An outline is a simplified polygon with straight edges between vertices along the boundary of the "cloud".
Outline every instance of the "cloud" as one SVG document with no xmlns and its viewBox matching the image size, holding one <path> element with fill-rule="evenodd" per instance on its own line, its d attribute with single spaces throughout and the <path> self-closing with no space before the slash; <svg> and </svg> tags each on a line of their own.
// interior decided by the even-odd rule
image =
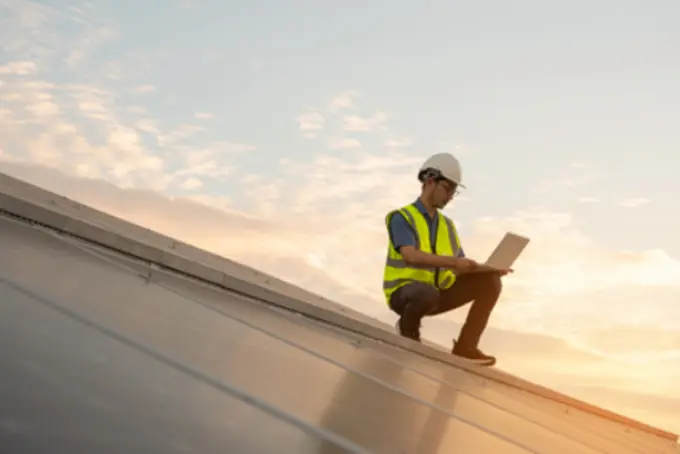
<svg viewBox="0 0 680 454">
<path fill-rule="evenodd" d="M 3 13 L 0 20 L 0 47 L 5 58 L 0 68 L 0 80 L 3 92 L 3 105 L 0 111 L 1 159 L 9 162 L 40 163 L 57 168 L 71 175 L 104 179 L 123 187 L 151 188 L 156 190 L 194 193 L 203 186 L 226 179 L 231 174 L 236 156 L 255 150 L 255 145 L 230 140 L 204 126 L 192 124 L 177 114 L 173 123 L 153 117 L 153 106 L 126 103 L 128 93 L 147 93 L 155 90 L 155 86 L 139 83 L 159 52 L 144 52 L 140 49 L 112 54 L 107 46 L 117 41 L 120 35 L 118 27 L 89 3 L 63 8 L 51 7 L 35 1 L 15 2 L 0 2 Z"/>
<path fill-rule="evenodd" d="M 210 113 L 201 112 L 197 112 L 194 114 L 195 118 L 199 119 L 208 120 L 214 118 L 214 116 Z"/>
<path fill-rule="evenodd" d="M 319 132 L 323 130 L 325 125 L 325 118 L 318 112 L 312 111 L 297 116 L 296 119 L 299 129 L 303 133 L 303 137 L 308 138 L 313 138 L 317 136 Z"/>
<path fill-rule="evenodd" d="M 86 62 L 91 63 L 90 57 L 96 49 L 101 51 L 106 45 L 116 42 L 119 37 L 119 30 L 110 23 L 106 16 L 98 16 L 90 3 L 83 3 L 80 7 L 50 6 L 41 2 L 28 0 L 20 1 L 0 1 L 2 12 L 0 22 L 0 49 L 5 58 L 19 57 L 18 59 L 44 69 L 64 68 L 72 70 L 81 69 Z"/>
<path fill-rule="evenodd" d="M 598 203 L 599 201 L 599 199 L 595 197 L 587 196 L 582 196 L 577 199 L 578 203 L 587 204 Z"/>
<path fill-rule="evenodd" d="M 138 93 L 148 93 L 156 91 L 156 87 L 155 86 L 146 84 L 147 85 L 142 85 L 135 87 L 135 91 Z"/>
<path fill-rule="evenodd" d="M 465 239 L 467 250 L 485 257 L 506 230 L 517 231 L 530 237 L 532 241 L 516 266 L 518 272 L 507 280 L 506 298 L 494 318 L 501 326 L 521 327 L 538 332 L 558 334 L 564 338 L 600 355 L 633 364 L 644 360 L 665 361 L 667 354 L 680 359 L 680 344 L 660 349 L 658 345 L 647 342 L 637 342 L 638 350 L 615 348 L 602 337 L 593 334 L 611 328 L 611 336 L 621 327 L 620 336 L 630 336 L 632 326 L 640 329 L 652 325 L 660 329 L 678 329 L 668 322 L 680 315 L 680 307 L 671 303 L 672 298 L 680 297 L 680 262 L 659 250 L 643 251 L 619 251 L 606 249 L 578 231 L 569 213 L 552 213 L 537 209 L 519 212 L 510 217 L 473 222 Z"/>
<path fill-rule="evenodd" d="M 414 144 L 413 140 L 405 138 L 402 138 L 398 139 L 391 139 L 384 141 L 384 145 L 389 148 L 403 148 L 412 146 Z"/>
<path fill-rule="evenodd" d="M 549 193 L 552 193 L 566 189 L 572 191 L 576 188 L 582 188 L 586 187 L 594 181 L 597 176 L 597 172 L 589 164 L 581 162 L 575 162 L 561 169 L 557 175 L 551 175 L 543 179 L 531 189 L 534 192 L 540 193 L 547 197 Z M 584 202 L 579 203 L 592 203 L 592 201 Z"/>
<path fill-rule="evenodd" d="M 347 90 L 334 96 L 329 103 L 328 110 L 332 113 L 337 113 L 343 110 L 349 109 L 355 106 L 355 102 L 359 94 L 356 90 Z"/>
<path fill-rule="evenodd" d="M 413 168 L 422 158 L 398 152 L 372 153 L 359 149 L 348 149 L 340 156 L 333 154 L 321 154 L 306 162 L 288 162 L 282 165 L 280 172 L 283 181 L 276 181 L 280 193 L 287 194 L 288 208 L 294 213 L 321 219 L 331 219 L 350 224 L 369 218 L 382 220 L 382 213 L 413 198 L 413 191 L 417 186 L 417 181 L 413 173 Z M 386 181 L 399 181 L 398 185 L 385 184 Z M 414 185 L 410 187 L 402 182 L 412 180 Z M 376 219 L 375 213 L 380 213 Z"/>
<path fill-rule="evenodd" d="M 651 202 L 652 201 L 648 199 L 643 197 L 633 197 L 624 199 L 619 202 L 619 206 L 627 208 L 636 208 Z"/>
<path fill-rule="evenodd" d="M 70 8 L 53 8 L 29 1 L 5 3 L 0 35 L 9 38 L 0 42 L 6 59 L 0 67 L 4 104 L 0 112 L 0 160 L 13 163 L 40 163 L 60 170 L 70 175 L 109 181 L 121 187 L 170 191 L 204 199 L 200 191 L 232 176 L 237 156 L 257 150 L 253 144 L 234 141 L 205 124 L 193 124 L 179 112 L 172 122 L 154 116 L 154 100 L 136 96 L 129 98 L 129 93 L 146 93 L 157 90 L 153 85 L 139 83 L 154 53 L 138 51 L 119 52 L 116 60 L 100 58 L 108 50 L 106 46 L 118 38 L 118 28 L 88 4 Z M 227 205 L 227 197 L 212 197 L 214 202 Z M 194 117 L 204 121 L 209 114 L 198 112 Z M 69 20 L 68 31 L 60 26 Z M 11 28 L 11 37 L 5 34 Z"/>
<path fill-rule="evenodd" d="M 63 38 L 54 35 L 45 33 L 46 26 L 61 14 L 56 8 L 32 1 L 16 2 L 4 0 L 0 5 L 2 13 L 0 15 L 0 49 L 4 56 L 21 55 L 21 60 L 28 60 L 32 61 L 37 58 L 50 59 L 55 57 L 54 46 L 60 44 Z"/>
<path fill-rule="evenodd" d="M 1 66 L 0 67 L 0 75 L 7 74 L 20 75 L 18 76 L 28 75 L 37 72 L 37 64 L 32 61 L 13 61 Z"/>
<path fill-rule="evenodd" d="M 361 142 L 355 139 L 349 138 L 345 138 L 343 139 L 334 139 L 330 140 L 328 145 L 330 149 L 346 149 L 361 148 Z"/>
<path fill-rule="evenodd" d="M 140 114 L 145 114 L 148 112 L 147 111 L 144 107 L 140 106 L 128 106 L 125 110 L 131 113 Z"/>
<path fill-rule="evenodd" d="M 90 19 L 82 17 L 82 11 L 76 9 L 77 21 L 84 25 L 79 37 L 75 39 L 76 43 L 70 52 L 66 60 L 67 65 L 73 69 L 77 69 L 86 61 L 88 56 L 97 48 L 104 44 L 115 41 L 120 37 L 118 30 L 111 27 L 94 24 L 90 24 Z"/>
<path fill-rule="evenodd" d="M 204 127 L 198 125 L 188 124 L 180 124 L 168 133 L 157 136 L 157 141 L 160 146 L 177 145 L 201 132 L 205 131 Z"/>
<path fill-rule="evenodd" d="M 303 137 L 308 139 L 322 137 L 328 148 L 332 150 L 361 148 L 362 144 L 357 138 L 347 137 L 346 133 L 360 133 L 370 141 L 381 145 L 376 151 L 391 150 L 408 147 L 414 143 L 411 139 L 392 137 L 386 137 L 385 132 L 389 130 L 387 124 L 389 116 L 378 108 L 372 115 L 365 116 L 361 112 L 365 108 L 359 104 L 360 93 L 356 90 L 346 89 L 332 96 L 326 103 L 326 115 L 322 114 L 323 109 L 307 105 L 306 111 L 295 118 Z M 370 134 L 374 135 L 376 140 L 371 140 Z M 349 114 L 348 110 L 354 112 Z"/>
<path fill-rule="evenodd" d="M 379 112 L 369 117 L 363 117 L 356 115 L 349 115 L 344 117 L 344 121 L 343 130 L 350 132 L 372 132 L 378 130 L 386 130 L 387 128 L 385 124 L 388 118 L 386 114 L 381 112 Z"/>
<path fill-rule="evenodd" d="M 186 180 L 191 177 L 221 180 L 231 174 L 234 156 L 256 150 L 254 145 L 223 140 L 211 141 L 202 139 L 200 134 L 206 132 L 206 128 L 188 123 L 172 126 L 150 117 L 140 109 L 136 111 L 140 118 L 130 117 L 129 108 L 117 104 L 116 96 L 107 89 L 95 86 L 76 84 L 61 84 L 20 75 L 4 78 L 3 95 L 4 107 L 0 113 L 0 133 L 2 137 L 3 159 L 15 161 L 44 163 L 76 175 L 107 179 L 126 187 L 148 187 L 163 191 L 174 186 L 179 189 L 187 188 Z"/>
<path fill-rule="evenodd" d="M 200 188 L 203 186 L 203 182 L 199 179 L 194 177 L 190 178 L 189 178 L 182 183 L 181 187 L 186 190 L 192 191 Z"/>
</svg>

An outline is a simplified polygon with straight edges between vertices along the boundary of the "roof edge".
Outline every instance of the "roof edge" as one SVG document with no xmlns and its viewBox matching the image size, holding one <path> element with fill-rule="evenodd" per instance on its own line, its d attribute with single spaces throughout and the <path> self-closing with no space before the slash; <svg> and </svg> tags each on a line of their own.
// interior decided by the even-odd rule
<svg viewBox="0 0 680 454">
<path fill-rule="evenodd" d="M 222 287 L 307 316 L 463 369 L 469 372 L 575 408 L 673 442 L 677 442 L 678 435 L 588 403 L 498 370 L 472 366 L 440 350 L 403 338 L 394 333 L 349 316 L 352 310 L 330 309 L 326 303 L 318 304 L 326 299 L 306 291 L 307 301 L 300 298 L 297 286 L 285 283 L 290 289 L 290 295 L 280 288 L 267 287 L 268 281 L 257 283 L 247 280 L 245 265 L 240 273 L 231 273 L 223 269 L 228 263 L 232 268 L 235 263 L 224 258 L 100 211 L 34 185 L 0 173 L 0 210 L 11 215 L 48 227 L 52 229 L 205 282 Z M 115 231 L 114 226 L 120 227 L 120 231 Z M 256 272 L 261 278 L 265 273 Z M 256 270 L 248 269 L 251 274 Z"/>
</svg>

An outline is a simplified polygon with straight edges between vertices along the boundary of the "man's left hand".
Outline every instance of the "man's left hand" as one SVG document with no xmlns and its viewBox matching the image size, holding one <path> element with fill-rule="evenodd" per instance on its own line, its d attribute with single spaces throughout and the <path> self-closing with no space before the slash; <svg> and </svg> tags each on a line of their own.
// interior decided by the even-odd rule
<svg viewBox="0 0 680 454">
<path fill-rule="evenodd" d="M 479 273 L 488 272 L 499 273 L 501 277 L 514 272 L 512 268 L 504 269 L 498 268 L 483 264 L 480 264 L 478 267 L 474 268 L 469 272 L 474 273 Z"/>
</svg>

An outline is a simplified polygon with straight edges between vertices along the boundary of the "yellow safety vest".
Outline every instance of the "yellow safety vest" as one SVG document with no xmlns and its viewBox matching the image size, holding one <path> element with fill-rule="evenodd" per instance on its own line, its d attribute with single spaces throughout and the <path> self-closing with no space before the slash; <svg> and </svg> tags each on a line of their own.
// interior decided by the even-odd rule
<svg viewBox="0 0 680 454">
<path fill-rule="evenodd" d="M 394 248 L 392 242 L 388 240 L 388 252 L 384 271 L 383 286 L 384 295 L 388 303 L 392 293 L 401 287 L 411 282 L 416 281 L 427 283 L 441 289 L 449 288 L 455 283 L 456 277 L 455 273 L 449 269 L 440 269 L 409 266 L 404 260 L 402 255 Z M 398 210 L 391 211 L 385 218 L 388 229 L 391 217 L 398 212 L 402 214 L 413 229 L 416 237 L 416 247 L 424 252 L 440 255 L 457 256 L 460 249 L 460 242 L 456 228 L 452 220 L 438 212 L 437 224 L 436 251 L 432 248 L 428 223 L 425 217 L 414 205 L 410 204 Z"/>
</svg>

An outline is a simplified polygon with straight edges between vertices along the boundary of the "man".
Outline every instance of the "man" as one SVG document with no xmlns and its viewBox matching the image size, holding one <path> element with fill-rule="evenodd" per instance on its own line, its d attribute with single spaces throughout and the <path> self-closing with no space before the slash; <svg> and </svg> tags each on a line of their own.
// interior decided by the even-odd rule
<svg viewBox="0 0 680 454">
<path fill-rule="evenodd" d="M 448 153 L 432 155 L 422 166 L 417 176 L 422 185 L 421 194 L 415 202 L 387 215 L 386 220 L 389 236 L 388 255 L 385 267 L 383 287 L 388 306 L 399 316 L 397 327 L 402 336 L 420 341 L 420 326 L 422 317 L 442 314 L 472 302 L 468 315 L 457 340 L 453 342 L 452 354 L 488 366 L 495 364 L 496 358 L 480 351 L 478 344 L 501 292 L 501 277 L 513 270 L 501 270 L 481 265 L 465 256 L 453 221 L 439 212 L 447 205 L 462 184 L 462 172 L 458 160 Z"/>
</svg>

